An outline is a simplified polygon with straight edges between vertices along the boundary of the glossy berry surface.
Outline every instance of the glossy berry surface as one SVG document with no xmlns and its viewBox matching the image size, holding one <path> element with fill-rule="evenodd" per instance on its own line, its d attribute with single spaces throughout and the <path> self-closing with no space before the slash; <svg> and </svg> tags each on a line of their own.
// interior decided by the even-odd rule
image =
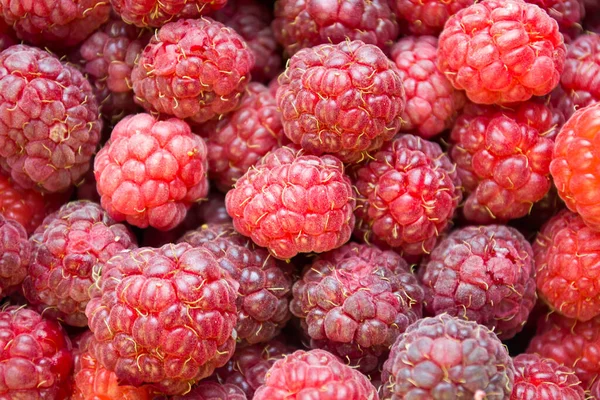
<svg viewBox="0 0 600 400">
<path fill-rule="evenodd" d="M 160 28 L 166 24 L 184 18 L 198 18 L 202 15 L 222 7 L 226 4 L 227 0 L 125 0 L 110 0 L 111 4 L 116 13 L 127 23 L 142 27 Z"/>
<path fill-rule="evenodd" d="M 408 0 L 395 0 L 393 3 L 393 9 L 396 13 L 401 27 L 406 29 L 414 35 L 437 35 L 442 31 L 447 20 L 459 11 L 474 4 L 474 0 Z"/>
<path fill-rule="evenodd" d="M 28 240 L 27 232 L 21 224 L 0 214 L 0 297 L 4 297 L 14 291 L 18 289 L 20 284 L 27 275 L 27 270 L 30 262 L 31 252 L 31 245 Z"/>
</svg>

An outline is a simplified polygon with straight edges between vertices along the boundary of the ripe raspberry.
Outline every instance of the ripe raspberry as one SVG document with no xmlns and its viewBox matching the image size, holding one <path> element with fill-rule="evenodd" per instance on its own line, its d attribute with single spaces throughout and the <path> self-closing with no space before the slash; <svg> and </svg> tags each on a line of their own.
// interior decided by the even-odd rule
<svg viewBox="0 0 600 400">
<path fill-rule="evenodd" d="M 565 202 L 569 209 L 578 213 L 586 224 L 594 230 L 600 230 L 600 102 L 577 111 L 562 128 L 557 137 L 555 142 L 553 158 L 549 168 L 560 196 Z"/>
<path fill-rule="evenodd" d="M 104 367 L 115 372 L 120 383 L 137 386 L 147 384 L 156 390 L 169 395 L 183 394 L 197 381 L 212 374 L 215 368 L 223 366 L 232 355 L 235 345 L 235 326 L 237 318 L 236 301 L 238 284 L 221 268 L 212 253 L 203 248 L 194 248 L 186 243 L 166 245 L 158 249 L 146 247 L 132 250 L 115 256 L 105 264 L 98 285 L 102 294 L 90 300 L 86 309 L 90 327 L 97 342 L 92 353 Z"/>
<path fill-rule="evenodd" d="M 577 400 L 586 398 L 583 388 L 579 384 L 579 380 L 571 369 L 551 359 L 543 358 L 534 354 L 520 354 L 513 359 L 516 372 L 513 391 L 510 400 Z"/>
<path fill-rule="evenodd" d="M 91 86 L 81 73 L 71 66 L 62 64 L 56 57 L 43 50 L 23 45 L 16 45 L 0 53 L 0 114 L 7 116 L 0 123 L 0 162 L 5 170 L 9 172 L 16 183 L 25 188 L 34 188 L 47 192 L 61 192 L 78 182 L 89 168 L 91 158 L 99 141 L 102 123 L 99 117 L 97 104 L 93 95 Z"/>
<path fill-rule="evenodd" d="M 106 262 L 114 255 L 124 250 L 136 247 L 135 238 L 125 225 L 116 223 L 98 204 L 85 201 L 76 201 L 64 205 L 55 213 L 48 216 L 31 238 L 33 251 L 27 277 L 23 282 L 23 292 L 29 303 L 46 316 L 60 320 L 69 325 L 84 327 L 88 323 L 85 313 L 85 308 L 90 298 L 89 290 Z"/>
<path fill-rule="evenodd" d="M 402 135 L 387 143 L 363 166 L 356 173 L 355 185 L 358 198 L 356 236 L 368 242 L 383 243 L 412 255 L 428 253 L 433 249 L 438 237 L 446 228 L 462 198 L 459 179 L 449 158 L 442 151 L 439 145 L 412 135 Z"/>
<path fill-rule="evenodd" d="M 8 307 L 0 311 L 0 370 L 0 397 L 7 399 L 22 399 L 35 400 L 68 398 L 70 374 L 73 366 L 73 358 L 71 350 L 71 342 L 58 323 L 44 319 L 35 311 L 21 307 Z"/>
<path fill-rule="evenodd" d="M 349 240 L 355 220 L 353 213 L 355 202 L 352 196 L 352 187 L 349 178 L 344 175 L 344 165 L 335 157 L 327 155 L 320 157 L 305 155 L 300 151 L 284 146 L 268 154 L 254 167 L 238 180 L 234 189 L 230 190 L 226 196 L 226 205 L 228 213 L 232 216 L 235 229 L 243 235 L 248 236 L 259 246 L 266 247 L 273 256 L 280 259 L 288 259 L 299 253 L 315 252 L 320 253 L 339 247 Z"/>
<path fill-rule="evenodd" d="M 239 284 L 238 311 L 238 318 L 236 329 L 238 342 L 251 344 L 267 342 L 277 336 L 290 318 L 289 304 L 292 286 L 292 269 L 290 264 L 278 261 L 271 257 L 267 251 L 254 245 L 249 239 L 237 233 L 231 223 L 224 224 L 211 224 L 203 225 L 196 230 L 187 232 L 179 241 L 188 243 L 195 247 L 201 246 L 211 252 L 223 270 L 227 271 Z"/>
<path fill-rule="evenodd" d="M 544 103 L 530 101 L 511 108 L 490 107 L 469 105 L 457 120 L 451 133 L 451 143 L 450 156 L 457 166 L 458 172 L 465 190 L 469 194 L 464 209 L 466 219 L 478 223 L 502 222 L 527 215 L 534 203 L 542 199 L 550 188 L 549 167 L 552 155 L 553 141 L 548 137 L 553 130 L 553 113 Z"/>
<path fill-rule="evenodd" d="M 526 0 L 527 3 L 535 4 L 548 13 L 548 15 L 557 21 L 560 31 L 566 33 L 572 32 L 574 28 L 581 30 L 581 23 L 585 16 L 584 0 Z"/>
<path fill-rule="evenodd" d="M 143 228 L 151 226 L 161 230 L 169 230 L 178 225 L 185 217 L 187 211 L 193 203 L 206 196 L 208 192 L 207 169 L 207 149 L 203 140 L 192 133 L 189 126 L 184 122 L 175 118 L 160 121 L 148 114 L 137 114 L 123 119 L 115 127 L 107 144 L 97 154 L 94 165 L 94 171 L 103 208 L 117 221 L 126 221 L 131 224 Z"/>
<path fill-rule="evenodd" d="M 534 96 L 541 96 L 549 93 L 558 84 L 563 68 L 566 51 L 562 34 L 558 30 L 558 24 L 546 12 L 535 5 L 518 0 L 485 0 L 459 11 L 449 18 L 439 38 L 438 66 L 456 88 L 465 90 L 467 95 L 473 102 L 485 104 L 501 104 L 525 101 Z"/>
<path fill-rule="evenodd" d="M 455 14 L 462 9 L 474 4 L 474 0 L 396 0 L 392 2 L 393 9 L 398 16 L 401 27 L 406 27 L 412 34 L 419 35 L 434 35 L 438 36 L 443 29 L 445 24 L 449 17 Z"/>
<path fill-rule="evenodd" d="M 159 28 L 170 22 L 186 18 L 199 18 L 200 16 L 222 7 L 226 4 L 227 0 L 110 0 L 114 10 L 125 22 L 142 28 L 147 27 Z"/>
<path fill-rule="evenodd" d="M 207 381 L 202 381 L 195 386 L 189 393 L 181 396 L 173 396 L 171 400 L 248 400 L 242 389 L 234 385 L 228 384 L 221 384 L 217 382 Z"/>
<path fill-rule="evenodd" d="M 461 399 L 468 400 L 482 398 L 474 396 L 483 390 L 485 399 L 498 400 L 509 398 L 512 390 L 515 372 L 513 364 L 507 350 L 493 332 L 478 324 L 443 314 L 435 317 L 422 319 L 411 325 L 406 332 L 400 335 L 392 347 L 390 356 L 384 365 L 382 376 L 385 399 L 396 400 L 414 398 Z"/>
<path fill-rule="evenodd" d="M 600 399 L 600 381 L 596 381 L 591 387 L 590 390 L 590 394 L 592 399 Z"/>
<path fill-rule="evenodd" d="M 26 276 L 31 254 L 31 245 L 28 240 L 28 236 L 26 231 L 20 223 L 0 214 L 0 298 L 10 294 L 16 290 Z"/>
<path fill-rule="evenodd" d="M 420 136 L 427 139 L 432 137 L 451 127 L 458 112 L 464 105 L 466 100 L 463 92 L 454 89 L 449 80 L 438 69 L 436 65 L 437 53 L 437 38 L 430 36 L 406 37 L 397 42 L 391 49 L 391 56 L 400 72 L 406 94 L 406 106 L 402 115 L 401 131 L 413 131 Z"/>
<path fill-rule="evenodd" d="M 323 350 L 318 349 L 309 351 L 299 350 L 275 362 L 267 373 L 265 383 L 255 393 L 254 400 L 288 399 L 292 400 L 309 399 L 330 400 L 339 399 L 342 392 L 344 400 L 378 400 L 378 396 L 375 388 L 370 382 L 366 376 L 344 364 L 335 356 Z"/>
<path fill-rule="evenodd" d="M 250 71 L 254 64 L 254 57 L 242 37 L 229 28 L 209 18 L 193 20 L 182 20 L 165 25 L 157 31 L 143 51 L 132 72 L 133 90 L 140 105 L 149 110 L 176 116 L 181 119 L 188 118 L 197 123 L 201 123 L 232 111 L 239 105 L 241 96 L 250 78 Z"/>
<path fill-rule="evenodd" d="M 279 78 L 280 86 L 277 90 L 277 102 L 281 110 L 284 130 L 286 136 L 311 154 L 320 155 L 326 153 L 334 154 L 344 162 L 354 162 L 362 160 L 367 152 L 377 149 L 386 141 L 390 140 L 398 131 L 405 102 L 405 96 L 399 71 L 379 48 L 359 41 L 348 42 L 335 45 L 327 44 L 301 50 L 290 59 L 286 70 Z"/>
</svg>

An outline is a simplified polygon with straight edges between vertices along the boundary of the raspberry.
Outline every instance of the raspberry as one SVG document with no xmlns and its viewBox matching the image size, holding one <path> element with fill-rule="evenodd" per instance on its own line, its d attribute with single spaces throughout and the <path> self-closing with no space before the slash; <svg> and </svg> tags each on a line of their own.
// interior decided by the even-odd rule
<svg viewBox="0 0 600 400">
<path fill-rule="evenodd" d="M 330 400 L 339 399 L 342 393 L 345 400 L 378 400 L 377 391 L 366 376 L 344 364 L 335 356 L 323 350 L 318 349 L 309 351 L 299 350 L 284 358 L 276 361 L 267 373 L 265 383 L 255 393 L 254 400 L 288 399 L 292 400 L 309 399 Z"/>
<path fill-rule="evenodd" d="M 590 394 L 592 397 L 590 398 L 596 399 L 600 398 L 600 381 L 596 381 L 591 387 L 590 390 Z"/>
<path fill-rule="evenodd" d="M 71 350 L 71 342 L 58 323 L 44 319 L 35 311 L 21 307 L 8 307 L 0 311 L 0 344 L 2 351 L 0 355 L 0 396 L 7 399 L 22 399 L 35 400 L 68 398 L 70 373 L 73 365 L 73 358 Z"/>
<path fill-rule="evenodd" d="M 392 347 L 390 356 L 384 365 L 382 376 L 385 399 L 396 400 L 414 398 L 461 399 L 478 399 L 482 397 L 473 397 L 483 390 L 485 399 L 500 400 L 509 398 L 512 390 L 515 372 L 513 364 L 507 350 L 493 332 L 474 322 L 459 319 L 445 314 L 439 316 L 422 319 L 411 325 L 406 332 L 400 335 Z"/>
<path fill-rule="evenodd" d="M 485 104 L 501 104 L 525 101 L 534 96 L 541 96 L 547 94 L 558 84 L 563 68 L 566 51 L 562 34 L 558 30 L 558 24 L 546 12 L 535 5 L 518 0 L 485 0 L 459 11 L 449 18 L 439 38 L 438 66 L 457 89 L 465 90 L 467 95 L 473 102 Z"/>
<path fill-rule="evenodd" d="M 126 23 L 135 25 L 139 27 L 150 27 L 159 28 L 172 21 L 184 18 L 198 18 L 202 15 L 218 9 L 222 7 L 226 4 L 227 0 L 110 0 L 115 11 Z"/>
<path fill-rule="evenodd" d="M 228 384 L 221 384 L 216 382 L 206 381 L 202 381 L 197 385 L 187 394 L 180 396 L 173 396 L 171 400 L 248 400 L 242 389 L 234 385 Z"/>
<path fill-rule="evenodd" d="M 459 11 L 474 4 L 475 0 L 396 0 L 392 2 L 394 10 L 398 16 L 401 26 L 407 28 L 412 33 L 416 35 L 437 35 L 442 31 L 447 20 Z"/>
<path fill-rule="evenodd" d="M 380 47 L 386 51 L 398 36 L 398 25 L 387 1 L 377 0 L 353 0 L 342 3 L 332 0 L 323 1 L 317 0 L 276 0 L 275 5 L 275 19 L 272 24 L 276 38 L 284 47 L 285 52 L 290 57 L 303 48 L 308 48 L 323 44 L 335 44 L 342 43 L 347 40 L 357 40 Z"/>
<path fill-rule="evenodd" d="M 457 166 L 458 172 L 468 197 L 464 209 L 465 217 L 470 221 L 480 223 L 501 222 L 526 216 L 534 203 L 542 199 L 551 186 L 549 168 L 552 155 L 553 142 L 549 136 L 553 130 L 553 114 L 549 107 L 541 103 L 531 101 L 517 105 L 513 108 L 487 107 L 474 105 L 468 106 L 456 122 L 450 135 L 451 143 L 450 156 Z"/>
<path fill-rule="evenodd" d="M 559 194 L 570 210 L 577 212 L 588 226 L 595 230 L 600 230 L 600 102 L 577 111 L 562 128 L 557 137 L 555 142 L 553 158 L 550 166 L 550 170 Z"/>
<path fill-rule="evenodd" d="M 212 374 L 215 368 L 223 366 L 232 355 L 235 346 L 236 302 L 237 283 L 218 264 L 212 253 L 202 248 L 194 248 L 186 243 L 166 245 L 157 249 L 148 247 L 131 250 L 115 256 L 105 264 L 100 278 L 97 284 L 101 291 L 100 295 L 91 299 L 86 309 L 90 327 L 97 342 L 91 352 L 105 368 L 114 371 L 122 384 L 138 386 L 146 383 L 153 389 L 169 395 L 185 393 L 197 381 Z"/>
<path fill-rule="evenodd" d="M 513 391 L 510 399 L 515 400 L 576 400 L 585 398 L 584 390 L 579 384 L 580 382 L 571 369 L 551 359 L 547 359 L 533 354 L 520 354 L 513 359 L 516 372 Z"/>
<path fill-rule="evenodd" d="M 15 33 L 12 28 L 8 26 L 4 20 L 0 18 L 0 52 L 8 48 L 13 45 L 17 44 L 17 41 L 15 37 Z"/>
<path fill-rule="evenodd" d="M 280 259 L 288 259 L 299 253 L 315 252 L 320 253 L 339 247 L 349 240 L 355 220 L 353 213 L 355 202 L 352 196 L 352 187 L 349 178 L 344 175 L 344 165 L 335 157 L 327 155 L 320 157 L 305 155 L 300 151 L 287 147 L 282 147 L 266 155 L 260 162 L 237 181 L 235 188 L 229 191 L 226 196 L 226 207 L 236 230 L 243 235 L 248 236 L 259 246 L 266 247 L 273 256 Z"/>
<path fill-rule="evenodd" d="M 84 176 L 82 181 L 77 184 L 76 191 L 76 196 L 77 200 L 86 200 L 98 203 L 100 203 L 101 199 L 96 187 L 97 187 L 97 183 L 95 179 L 93 169 L 90 169 Z"/>
<path fill-rule="evenodd" d="M 379 48 L 359 41 L 348 42 L 335 45 L 327 44 L 301 50 L 290 59 L 286 70 L 279 78 L 280 86 L 277 90 L 277 102 L 282 113 L 284 132 L 290 140 L 312 154 L 319 155 L 326 153 L 334 154 L 344 162 L 355 162 L 364 159 L 365 153 L 380 148 L 384 141 L 390 140 L 398 131 L 405 102 L 405 96 L 399 71 Z"/>
<path fill-rule="evenodd" d="M 448 225 L 462 197 L 460 181 L 450 160 L 442 151 L 439 145 L 412 135 L 401 135 L 392 141 L 387 143 L 363 166 L 356 173 L 355 185 L 358 198 L 356 236 L 368 242 L 382 243 L 412 255 L 428 253 L 433 249 L 438 237 Z"/>
<path fill-rule="evenodd" d="M 20 223 L 11 219 L 6 218 L 0 213 L 0 298 L 12 293 L 19 288 L 19 286 L 26 276 L 31 254 L 31 246 L 28 240 L 28 236 L 26 231 Z"/>
<path fill-rule="evenodd" d="M 59 59 L 45 51 L 24 45 L 15 45 L 0 53 L 0 114 L 5 116 L 0 123 L 0 162 L 5 170 L 9 172 L 16 183 L 25 188 L 34 188 L 47 192 L 61 192 L 78 182 L 89 168 L 91 158 L 99 141 L 102 124 L 91 86 L 81 73 L 71 66 L 62 64 Z"/>
<path fill-rule="evenodd" d="M 560 31 L 566 34 L 570 32 L 575 28 L 579 30 L 582 28 L 580 24 L 585 16 L 584 0 L 526 0 L 527 3 L 535 4 L 548 13 L 548 15 L 557 21 Z"/>
<path fill-rule="evenodd" d="M 250 78 L 250 71 L 254 64 L 254 56 L 240 36 L 229 28 L 209 18 L 195 20 L 182 20 L 165 25 L 157 31 L 143 51 L 132 73 L 133 88 L 138 102 L 146 109 L 175 116 L 182 119 L 189 118 L 194 122 L 201 123 L 232 111 L 239 105 L 241 96 Z"/>
<path fill-rule="evenodd" d="M 123 119 L 115 127 L 107 144 L 98 153 L 95 159 L 94 170 L 102 205 L 112 218 L 143 228 L 151 226 L 161 230 L 170 230 L 182 221 L 191 205 L 207 195 L 208 191 L 207 170 L 207 149 L 203 140 L 192 133 L 189 126 L 183 121 L 173 118 L 161 121 L 148 114 L 137 114 Z"/>
<path fill-rule="evenodd" d="M 291 316 L 288 306 L 291 295 L 292 283 L 292 269 L 290 264 L 279 262 L 272 258 L 266 250 L 256 246 L 247 238 L 235 232 L 232 223 L 204 225 L 197 229 L 186 233 L 179 241 L 188 243 L 195 247 L 202 246 L 214 255 L 222 269 L 228 272 L 239 284 L 238 311 L 238 320 L 236 328 L 238 342 L 251 344 L 267 342 L 279 334 Z"/>
<path fill-rule="evenodd" d="M 114 255 L 124 250 L 136 247 L 135 238 L 125 225 L 115 223 L 98 204 L 85 201 L 76 201 L 64 205 L 55 213 L 48 216 L 31 238 L 33 251 L 27 277 L 23 282 L 23 292 L 29 303 L 46 316 L 60 320 L 69 325 L 84 327 L 88 323 L 85 313 L 85 308 L 90 298 L 89 289 L 94 283 L 104 264 Z"/>
<path fill-rule="evenodd" d="M 400 72 L 406 94 L 406 106 L 402 116 L 402 123 L 401 130 L 406 131 L 413 131 L 420 136 L 427 139 L 432 137 L 451 127 L 458 112 L 465 104 L 465 97 L 462 92 L 455 90 L 447 78 L 438 69 L 436 65 L 437 53 L 437 38 L 430 36 L 406 37 L 397 42 L 391 49 L 391 56 Z"/>
</svg>

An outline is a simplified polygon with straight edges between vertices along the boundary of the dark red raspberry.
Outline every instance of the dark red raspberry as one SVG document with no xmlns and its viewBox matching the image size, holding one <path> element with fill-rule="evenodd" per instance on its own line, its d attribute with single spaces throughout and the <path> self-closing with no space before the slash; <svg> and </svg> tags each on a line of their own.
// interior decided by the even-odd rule
<svg viewBox="0 0 600 400">
<path fill-rule="evenodd" d="M 268 154 L 254 167 L 238 180 L 235 187 L 226 194 L 227 211 L 232 216 L 235 229 L 243 235 L 248 236 L 259 246 L 266 247 L 273 256 L 280 259 L 288 259 L 299 253 L 315 252 L 320 253 L 339 247 L 349 240 L 355 221 L 353 212 L 355 205 L 350 179 L 344 175 L 343 163 L 335 157 L 327 155 L 320 157 L 305 155 L 300 151 L 287 147 L 282 147 Z"/>
<path fill-rule="evenodd" d="M 290 305 L 291 312 L 301 319 L 302 327 L 312 340 L 310 345 L 326 348 L 366 373 L 373 372 L 387 356 L 387 352 L 399 334 L 405 331 L 410 324 L 421 318 L 424 295 L 423 289 L 405 261 L 396 253 L 354 243 L 350 243 L 324 255 L 305 267 L 301 277 L 293 286 L 293 299 Z"/>
<path fill-rule="evenodd" d="M 338 400 L 343 393 L 343 400 L 378 400 L 377 391 L 366 376 L 344 364 L 335 356 L 323 350 L 318 349 L 309 351 L 299 350 L 275 362 L 267 373 L 265 383 L 255 393 L 254 400 L 267 400 L 280 399 L 299 400 L 303 399 Z"/>
<path fill-rule="evenodd" d="M 225 198 L 224 194 L 215 191 L 210 193 L 206 202 L 199 203 L 197 207 L 198 218 L 204 223 L 227 223 L 232 221 L 231 217 L 228 215 L 225 203 Z"/>
<path fill-rule="evenodd" d="M 8 307 L 0 311 L 0 383 L 0 396 L 6 399 L 25 399 L 30 400 L 63 399 L 68 398 L 70 390 L 69 383 L 73 365 L 72 347 L 69 339 L 58 323 L 45 319 L 35 311 L 21 307 Z"/>
<path fill-rule="evenodd" d="M 76 201 L 64 205 L 55 213 L 48 216 L 31 238 L 33 250 L 27 277 L 23 282 L 23 291 L 29 303 L 46 316 L 58 319 L 69 325 L 84 327 L 88 322 L 84 311 L 90 298 L 90 289 L 101 272 L 104 264 L 113 256 L 122 251 L 136 247 L 135 238 L 125 225 L 116 223 L 98 204 L 85 201 Z"/>
<path fill-rule="evenodd" d="M 15 36 L 15 32 L 13 31 L 12 27 L 8 26 L 4 20 L 0 17 L 0 51 L 2 51 L 13 45 L 17 44 L 17 40 Z"/>
<path fill-rule="evenodd" d="M 0 53 L 0 113 L 6 116 L 0 123 L 0 162 L 5 170 L 9 172 L 16 183 L 25 188 L 34 188 L 47 192 L 61 192 L 78 182 L 89 168 L 92 156 L 100 139 L 101 123 L 96 102 L 90 84 L 79 71 L 68 65 L 62 64 L 58 58 L 43 50 L 23 45 L 15 45 Z"/>
<path fill-rule="evenodd" d="M 232 384 L 221 384 L 217 382 L 209 381 L 202 381 L 192 388 L 190 392 L 184 395 L 171 397 L 172 400 L 248 400 L 242 389 Z"/>
<path fill-rule="evenodd" d="M 226 4 L 227 0 L 110 0 L 114 10 L 126 23 L 135 25 L 139 27 L 148 27 L 159 28 L 170 22 L 186 18 L 197 18 L 220 8 Z"/>
<path fill-rule="evenodd" d="M 392 347 L 390 356 L 384 365 L 382 377 L 384 388 L 384 398 L 391 400 L 427 398 L 448 399 L 480 399 L 501 400 L 509 398 L 512 390 L 515 372 L 513 364 L 507 350 L 495 334 L 477 323 L 460 319 L 444 314 L 435 317 L 422 319 L 411 325 L 406 332 L 400 335 Z"/>
<path fill-rule="evenodd" d="M 552 157 L 553 142 L 549 136 L 553 131 L 553 113 L 544 103 L 531 101 L 517 105 L 513 108 L 468 105 L 461 116 L 457 120 L 450 135 L 451 145 L 450 156 L 457 166 L 458 172 L 468 197 L 464 209 L 464 214 L 467 220 L 479 223 L 502 222 L 527 215 L 534 203 L 542 199 L 551 186 L 549 168 Z"/>
<path fill-rule="evenodd" d="M 520 354 L 513 359 L 516 372 L 513 391 L 510 400 L 577 400 L 586 398 L 583 388 L 579 384 L 579 380 L 570 368 L 560 364 L 551 359 L 543 358 L 534 354 Z"/>
<path fill-rule="evenodd" d="M 560 30 L 566 34 L 572 32 L 573 28 L 575 28 L 580 31 L 581 29 L 581 23 L 585 16 L 584 0 L 526 0 L 527 3 L 535 4 L 547 12 L 549 16 L 556 20 Z"/>
<path fill-rule="evenodd" d="M 418 35 L 438 35 L 442 30 L 449 17 L 455 14 L 462 9 L 474 4 L 475 0 L 396 0 L 392 2 L 394 10 L 400 21 L 401 27 L 405 27 L 412 33 Z"/>
<path fill-rule="evenodd" d="M 534 96 L 541 96 L 549 93 L 558 84 L 563 68 L 566 51 L 562 34 L 558 31 L 558 24 L 546 12 L 535 5 L 518 0 L 485 0 L 459 11 L 448 19 L 439 39 L 438 65 L 440 69 L 450 80 L 455 88 L 465 90 L 467 95 L 473 102 L 485 104 L 501 104 L 525 101 Z"/>
<path fill-rule="evenodd" d="M 157 249 L 148 247 L 131 250 L 115 256 L 105 264 L 97 285 L 100 289 L 100 295 L 91 299 L 86 309 L 90 327 L 97 341 L 92 352 L 104 367 L 115 372 L 120 383 L 137 386 L 147 384 L 156 390 L 169 395 L 186 393 L 195 382 L 212 374 L 215 368 L 223 366 L 233 354 L 235 343 L 235 327 L 237 319 L 236 301 L 238 285 L 219 265 L 212 253 L 203 248 L 194 248 L 186 243 L 166 245 Z"/>
<path fill-rule="evenodd" d="M 355 187 L 357 192 L 357 203 L 356 216 L 358 221 L 355 234 L 358 238 L 367 242 L 382 243 L 412 255 L 428 253 L 433 249 L 439 235 L 445 230 L 452 218 L 455 210 L 462 198 L 460 181 L 450 160 L 442 151 L 439 145 L 412 135 L 401 135 L 392 141 L 387 143 L 362 167 L 356 173 Z"/>
<path fill-rule="evenodd" d="M 77 200 L 86 200 L 95 202 L 100 203 L 101 199 L 99 194 L 97 190 L 97 182 L 96 182 L 93 169 L 90 169 L 85 175 L 82 180 L 76 186 L 76 196 Z"/>
<path fill-rule="evenodd" d="M 19 286 L 27 274 L 27 270 L 30 262 L 31 250 L 31 245 L 28 240 L 28 236 L 26 231 L 20 223 L 0 214 L 0 298 L 7 296 L 19 288 Z"/>
<path fill-rule="evenodd" d="M 265 249 L 257 247 L 247 238 L 237 233 L 231 223 L 224 224 L 208 224 L 185 234 L 179 241 L 188 243 L 195 247 L 202 246 L 214 255 L 222 269 L 226 271 L 239 283 L 238 312 L 238 318 L 236 329 L 238 342 L 251 344 L 267 342 L 277 336 L 290 318 L 289 304 L 292 287 L 292 265 L 284 262 L 275 260 Z"/>
<path fill-rule="evenodd" d="M 231 29 L 209 18 L 192 20 L 182 20 L 165 25 L 157 31 L 143 51 L 132 73 L 133 88 L 138 102 L 148 110 L 175 116 L 182 119 L 188 118 L 197 123 L 201 123 L 232 111 L 239 105 L 242 94 L 250 79 L 250 71 L 254 64 L 254 56 L 241 36 Z"/>
<path fill-rule="evenodd" d="M 555 141 L 553 158 L 550 166 L 550 170 L 559 194 L 569 209 L 579 214 L 587 225 L 595 230 L 600 230 L 600 102 L 577 111 L 562 128 Z"/>
<path fill-rule="evenodd" d="M 150 226 L 163 230 L 172 229 L 182 221 L 191 205 L 206 196 L 208 192 L 207 169 L 207 150 L 204 141 L 198 136 L 192 133 L 189 126 L 184 121 L 174 118 L 161 121 L 148 114 L 137 114 L 123 119 L 115 127 L 107 144 L 98 153 L 95 159 L 94 170 L 102 205 L 112 218 L 143 228 Z"/>
<path fill-rule="evenodd" d="M 418 135 L 427 139 L 432 137 L 451 127 L 458 112 L 464 105 L 466 99 L 463 92 L 456 90 L 444 74 L 439 71 L 436 64 L 437 54 L 437 38 L 430 36 L 415 37 L 411 36 L 400 40 L 391 48 L 391 55 L 401 75 L 406 95 L 406 106 L 402 115 L 401 131 L 413 131 Z"/>
<path fill-rule="evenodd" d="M 358 162 L 366 157 L 365 153 L 379 148 L 384 142 L 389 140 L 398 132 L 405 103 L 405 96 L 400 72 L 378 47 L 358 41 L 348 41 L 335 45 L 326 44 L 301 50 L 290 59 L 286 70 L 279 78 L 280 86 L 277 90 L 277 102 L 281 110 L 284 130 L 287 137 L 311 154 L 320 155 L 326 153 L 334 154 L 344 162 Z"/>
</svg>

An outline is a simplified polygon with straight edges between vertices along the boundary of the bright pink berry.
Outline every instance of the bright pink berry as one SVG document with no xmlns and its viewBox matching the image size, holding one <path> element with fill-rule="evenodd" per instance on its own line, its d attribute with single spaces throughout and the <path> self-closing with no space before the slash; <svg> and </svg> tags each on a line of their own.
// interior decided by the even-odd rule
<svg viewBox="0 0 600 400">
<path fill-rule="evenodd" d="M 0 214 L 0 298 L 8 295 L 17 290 L 22 281 L 26 277 L 31 255 L 31 245 L 28 240 L 28 236 L 26 231 L 22 225 L 18 222 Z"/>
<path fill-rule="evenodd" d="M 392 2 L 393 8 L 397 15 L 402 28 L 406 27 L 412 34 L 419 35 L 437 35 L 442 31 L 447 20 L 459 11 L 474 4 L 475 0 L 396 0 Z"/>
<path fill-rule="evenodd" d="M 159 28 L 170 22 L 185 18 L 199 18 L 200 16 L 222 7 L 226 4 L 227 0 L 110 0 L 111 4 L 114 10 L 126 23 L 135 25 L 139 27 L 148 27 Z"/>
</svg>

